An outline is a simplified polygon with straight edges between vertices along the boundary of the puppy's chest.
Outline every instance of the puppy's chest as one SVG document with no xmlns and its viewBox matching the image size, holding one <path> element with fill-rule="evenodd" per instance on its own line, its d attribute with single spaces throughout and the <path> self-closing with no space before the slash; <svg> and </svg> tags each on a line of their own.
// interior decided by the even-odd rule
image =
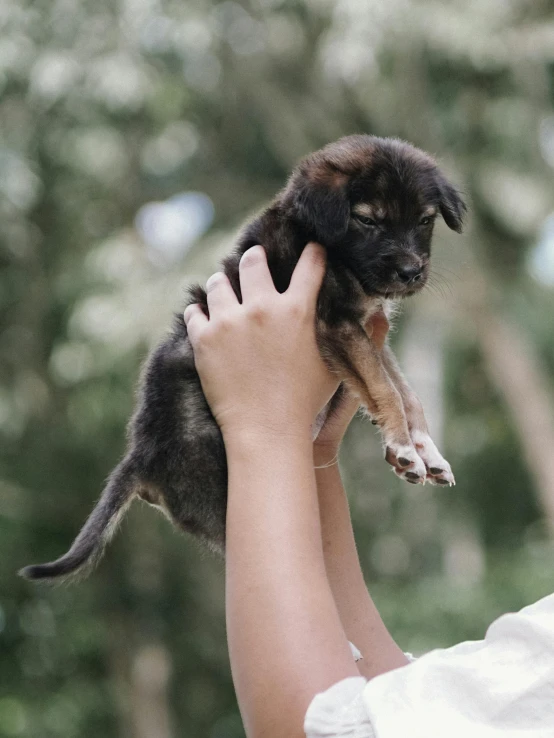
<svg viewBox="0 0 554 738">
<path fill-rule="evenodd" d="M 381 350 L 385 344 L 395 306 L 393 302 L 389 300 L 376 298 L 368 298 L 363 323 L 364 330 L 371 338 L 375 345 Z"/>
<path fill-rule="evenodd" d="M 371 318 L 382 312 L 389 321 L 393 318 L 397 311 L 397 304 L 395 301 L 386 299 L 379 297 L 365 297 L 363 307 L 363 321 L 364 323 Z"/>
</svg>

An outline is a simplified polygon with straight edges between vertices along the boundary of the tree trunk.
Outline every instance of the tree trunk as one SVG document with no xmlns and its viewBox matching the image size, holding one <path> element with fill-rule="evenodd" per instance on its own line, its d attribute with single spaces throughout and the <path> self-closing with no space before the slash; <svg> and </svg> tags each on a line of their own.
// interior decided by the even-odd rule
<svg viewBox="0 0 554 738">
<path fill-rule="evenodd" d="M 482 305 L 475 320 L 477 334 L 490 378 L 501 392 L 512 416 L 529 469 L 535 480 L 539 501 L 543 510 L 550 534 L 554 535 L 554 408 L 546 376 L 534 347 L 518 326 L 512 325 L 506 317 L 496 314 L 489 308 Z"/>
</svg>

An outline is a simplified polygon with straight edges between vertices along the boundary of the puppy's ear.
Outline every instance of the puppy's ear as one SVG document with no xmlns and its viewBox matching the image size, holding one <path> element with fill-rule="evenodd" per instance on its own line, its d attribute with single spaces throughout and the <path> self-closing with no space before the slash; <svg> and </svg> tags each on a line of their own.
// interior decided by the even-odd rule
<svg viewBox="0 0 554 738">
<path fill-rule="evenodd" d="M 323 245 L 338 239 L 346 233 L 350 216 L 350 207 L 347 195 L 348 176 L 322 157 L 317 159 L 308 157 L 300 166 L 292 176 L 282 196 L 282 204 L 291 215 L 307 227 Z"/>
<path fill-rule="evenodd" d="M 463 219 L 467 209 L 466 205 L 460 194 L 454 186 L 450 184 L 442 174 L 438 173 L 437 178 L 437 184 L 439 191 L 439 206 L 440 212 L 445 222 L 449 228 L 459 233 L 462 231 L 463 223 Z"/>
</svg>

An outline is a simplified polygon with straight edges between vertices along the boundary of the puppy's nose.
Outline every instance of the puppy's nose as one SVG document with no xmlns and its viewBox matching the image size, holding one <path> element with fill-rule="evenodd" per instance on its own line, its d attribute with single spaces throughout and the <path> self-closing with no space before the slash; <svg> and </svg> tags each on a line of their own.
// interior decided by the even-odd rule
<svg viewBox="0 0 554 738">
<path fill-rule="evenodd" d="M 397 267 L 397 273 L 400 280 L 405 283 L 416 282 L 420 280 L 422 275 L 421 267 L 412 265 L 406 265 Z"/>
</svg>

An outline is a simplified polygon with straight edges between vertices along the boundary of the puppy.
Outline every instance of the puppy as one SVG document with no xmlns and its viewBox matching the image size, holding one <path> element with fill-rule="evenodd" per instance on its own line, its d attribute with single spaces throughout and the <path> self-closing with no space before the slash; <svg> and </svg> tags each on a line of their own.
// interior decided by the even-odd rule
<svg viewBox="0 0 554 738">
<path fill-rule="evenodd" d="M 321 355 L 342 384 L 330 404 L 330 413 L 344 392 L 353 393 L 381 430 L 386 458 L 399 476 L 413 483 L 451 484 L 455 482 L 449 464 L 443 459 L 429 435 L 421 404 L 403 377 L 390 348 L 384 343 L 392 304 L 421 290 L 428 278 L 434 220 L 439 213 L 450 228 L 460 233 L 465 206 L 456 189 L 447 181 L 430 155 L 398 140 L 356 135 L 343 138 L 306 157 L 295 169 L 286 186 L 269 207 L 245 227 L 233 252 L 222 265 L 240 301 L 239 260 L 252 245 L 263 244 L 276 289 L 284 293 L 306 242 L 317 241 L 327 249 L 327 268 L 317 303 L 316 334 Z M 161 508 L 178 527 L 200 537 L 213 549 L 224 553 L 227 488 L 226 456 L 222 436 L 203 395 L 184 321 L 179 313 L 171 334 L 151 353 L 144 368 L 136 411 L 129 425 L 128 452 L 110 476 L 101 498 L 68 552 L 55 562 L 23 568 L 22 574 L 31 579 L 50 579 L 88 570 L 97 559 L 127 506 L 137 496 Z M 197 285 L 190 289 L 188 304 L 197 301 L 208 315 L 205 289 Z"/>
</svg>

